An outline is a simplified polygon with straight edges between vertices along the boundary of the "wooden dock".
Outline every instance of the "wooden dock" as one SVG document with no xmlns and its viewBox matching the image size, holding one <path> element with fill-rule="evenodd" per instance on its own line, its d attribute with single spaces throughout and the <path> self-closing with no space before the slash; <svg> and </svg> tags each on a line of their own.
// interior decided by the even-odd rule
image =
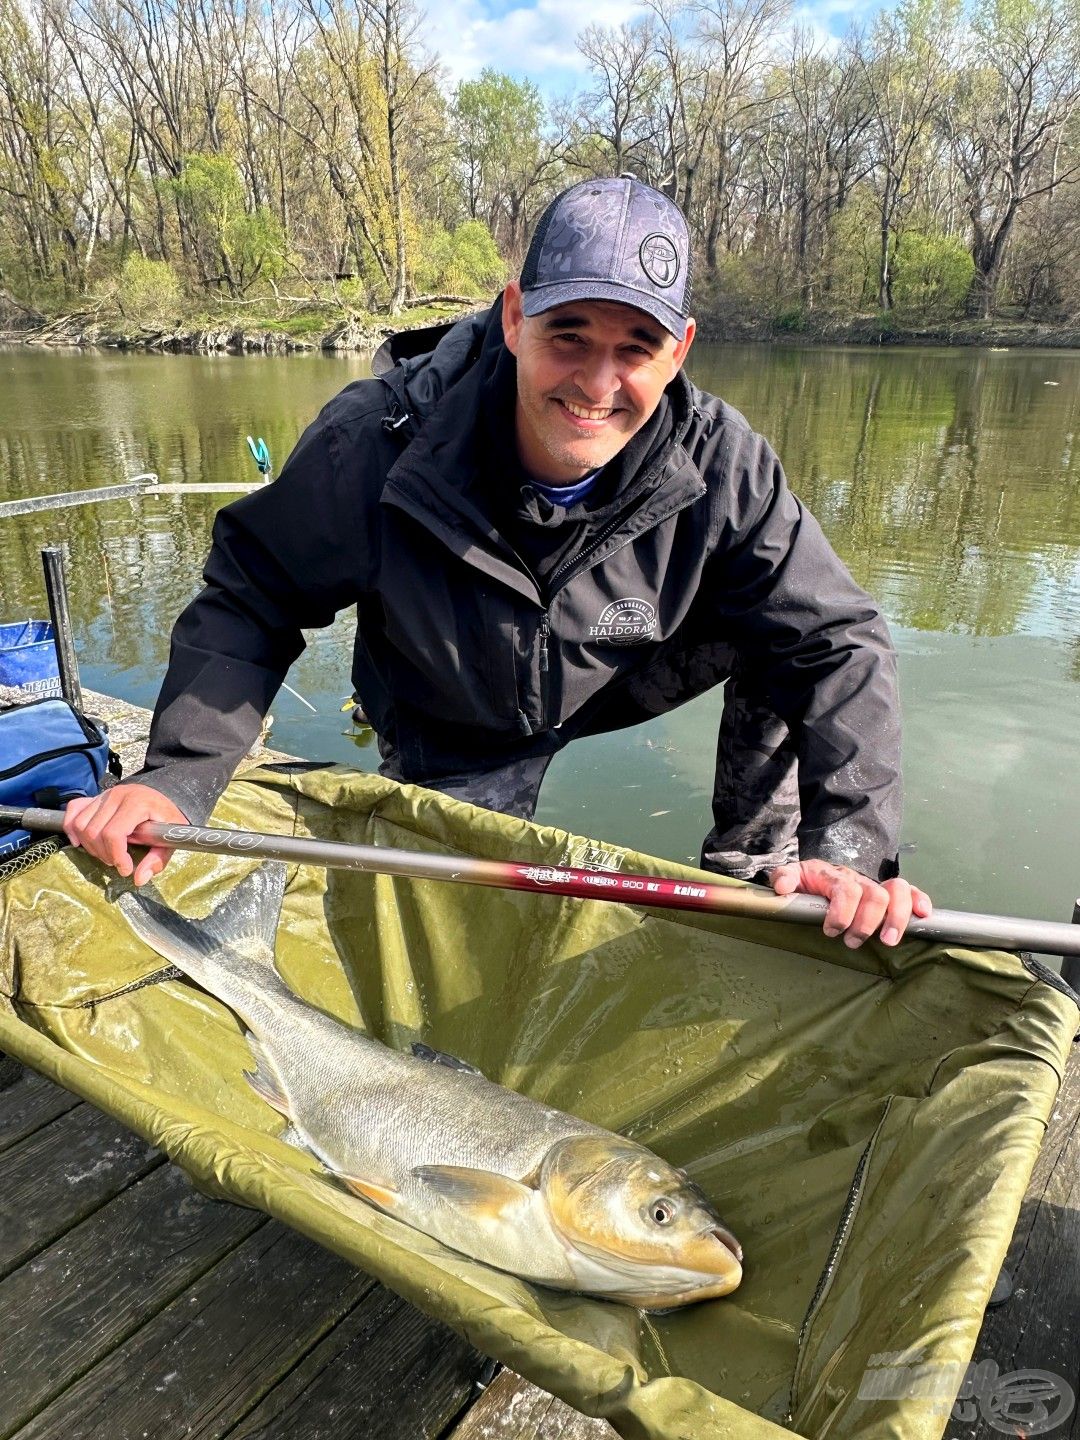
<svg viewBox="0 0 1080 1440">
<path fill-rule="evenodd" d="M 117 1122 L 10 1060 L 0 1064 L 0 1440 L 178 1440 L 181 1436 L 284 1440 L 614 1440 L 608 1424 L 587 1419 L 508 1371 L 498 1372 L 466 1342 L 336 1256 L 257 1211 L 203 1197 L 166 1158 Z M 988 1313 L 973 1359 L 992 1362 L 1003 1381 L 1020 1370 L 1049 1372 L 1080 1394 L 1080 1057 L 1075 1054 L 1025 1200 L 1007 1264 L 1016 1288 L 1010 1300 Z M 952 1440 L 991 1440 L 1003 1434 L 1047 1434 L 1054 1440 L 1080 1440 L 1080 1411 L 1050 1429 L 1006 1428 L 984 1396 L 968 1421 L 958 1409 L 944 1433 Z M 86 708 L 105 716 L 132 769 L 146 734 L 147 712 L 91 695 Z"/>
</svg>

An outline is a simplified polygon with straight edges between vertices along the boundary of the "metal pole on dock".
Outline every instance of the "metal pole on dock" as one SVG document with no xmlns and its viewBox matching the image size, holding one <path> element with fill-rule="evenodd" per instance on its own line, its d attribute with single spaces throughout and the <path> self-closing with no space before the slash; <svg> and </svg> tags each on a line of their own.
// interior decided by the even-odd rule
<svg viewBox="0 0 1080 1440">
<path fill-rule="evenodd" d="M 57 656 L 61 690 L 65 700 L 76 710 L 82 709 L 82 694 L 70 615 L 64 569 L 63 549 L 59 546 L 42 547 L 41 557 Z"/>
</svg>

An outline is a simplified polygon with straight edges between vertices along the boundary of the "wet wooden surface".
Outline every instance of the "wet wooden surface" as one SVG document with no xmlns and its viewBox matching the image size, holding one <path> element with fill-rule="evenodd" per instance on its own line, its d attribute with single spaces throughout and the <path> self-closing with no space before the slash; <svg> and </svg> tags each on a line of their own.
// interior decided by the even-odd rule
<svg viewBox="0 0 1080 1440">
<path fill-rule="evenodd" d="M 1054 1440 L 1080 1440 L 1080 1047 L 1076 1044 L 1020 1214 L 1005 1266 L 1015 1288 L 1009 1300 L 987 1312 L 975 1352 L 970 1385 L 975 1392 L 963 1399 L 948 1432 L 950 1440 L 994 1440 L 1002 1435 L 1048 1435 Z"/>
<path fill-rule="evenodd" d="M 617 1440 L 616 1432 L 607 1422 L 587 1417 L 509 1370 L 503 1370 L 452 1429 L 446 1440 Z"/>
<path fill-rule="evenodd" d="M 98 1111 L 27 1070 L 0 1093 L 0 1436 L 28 1440 L 177 1440 L 180 1436 L 326 1440 L 355 1436 L 416 1440 L 445 1435 L 468 1406 L 486 1359 L 448 1328 L 429 1319 L 341 1258 L 256 1211 L 203 1197 L 168 1160 Z"/>
</svg>

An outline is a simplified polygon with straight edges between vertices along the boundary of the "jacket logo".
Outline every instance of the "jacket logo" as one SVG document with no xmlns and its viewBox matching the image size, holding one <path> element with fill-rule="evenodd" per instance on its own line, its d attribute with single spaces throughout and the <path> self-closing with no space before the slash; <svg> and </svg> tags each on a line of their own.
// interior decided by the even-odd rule
<svg viewBox="0 0 1080 1440">
<path fill-rule="evenodd" d="M 668 288 L 675 282 L 680 269 L 678 252 L 668 237 L 658 232 L 648 236 L 643 240 L 639 249 L 639 257 L 642 267 L 649 279 L 660 288 Z"/>
<path fill-rule="evenodd" d="M 596 625 L 589 627 L 590 638 L 609 644 L 639 644 L 653 637 L 657 620 L 655 607 L 651 603 L 636 597 L 629 597 L 615 601 L 601 612 Z"/>
</svg>

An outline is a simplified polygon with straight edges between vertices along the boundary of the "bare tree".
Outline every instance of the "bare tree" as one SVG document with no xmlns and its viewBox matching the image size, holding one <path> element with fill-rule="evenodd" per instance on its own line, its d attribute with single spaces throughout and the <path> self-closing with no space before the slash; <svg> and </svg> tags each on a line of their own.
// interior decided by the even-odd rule
<svg viewBox="0 0 1080 1440">
<path fill-rule="evenodd" d="M 802 303 L 809 308 L 815 303 L 814 286 L 819 275 L 826 286 L 829 280 L 827 257 L 833 218 L 844 208 L 854 186 L 866 176 L 871 164 L 866 141 L 872 119 L 848 55 L 835 55 L 805 29 L 795 28 L 787 70 L 791 123 L 786 128 L 788 145 L 796 158 L 794 206 L 796 218 L 792 243 Z"/>
<path fill-rule="evenodd" d="M 683 0 L 647 0 L 654 16 L 654 49 L 660 69 L 658 91 L 654 102 L 661 118 L 656 142 L 661 146 L 660 183 L 694 223 L 697 204 L 697 183 L 712 131 L 722 93 L 717 74 L 711 67 L 706 51 L 695 42 L 692 32 L 694 12 Z"/>
<path fill-rule="evenodd" d="M 878 202 L 879 236 L 878 301 L 881 310 L 893 309 L 893 249 L 898 227 L 918 194 L 918 183 L 925 170 L 926 150 L 934 140 L 934 125 L 944 106 L 953 60 L 951 40 L 955 30 L 955 0 L 915 0 L 891 14 L 879 17 L 869 35 L 853 36 L 851 56 L 861 76 L 874 136 L 873 178 Z"/>
<path fill-rule="evenodd" d="M 732 233 L 733 201 L 739 166 L 738 155 L 747 129 L 761 106 L 769 102 L 759 83 L 767 47 L 789 11 L 789 0 L 691 0 L 698 24 L 697 35 L 709 62 L 712 102 L 710 106 L 710 147 L 712 151 L 713 199 L 706 225 L 706 260 L 710 269 L 716 268 L 720 236 Z"/>
<path fill-rule="evenodd" d="M 1020 209 L 1080 177 L 1080 157 L 1062 155 L 1061 140 L 1080 99 L 1080 27 L 1075 9 L 1047 0 L 1021 5 L 1009 0 L 984 0 L 973 21 L 973 56 L 961 72 L 952 100 L 944 109 L 942 121 L 965 186 L 965 202 L 971 226 L 971 246 L 975 269 L 969 300 L 970 311 L 987 317 L 993 312 L 1007 247 Z"/>
<path fill-rule="evenodd" d="M 610 174 L 619 175 L 642 159 L 655 134 L 650 120 L 651 100 L 657 81 L 653 26 L 648 19 L 622 23 L 618 28 L 590 25 L 577 37 L 577 47 L 588 63 L 596 84 L 581 98 L 589 129 L 605 145 L 604 162 Z"/>
</svg>

